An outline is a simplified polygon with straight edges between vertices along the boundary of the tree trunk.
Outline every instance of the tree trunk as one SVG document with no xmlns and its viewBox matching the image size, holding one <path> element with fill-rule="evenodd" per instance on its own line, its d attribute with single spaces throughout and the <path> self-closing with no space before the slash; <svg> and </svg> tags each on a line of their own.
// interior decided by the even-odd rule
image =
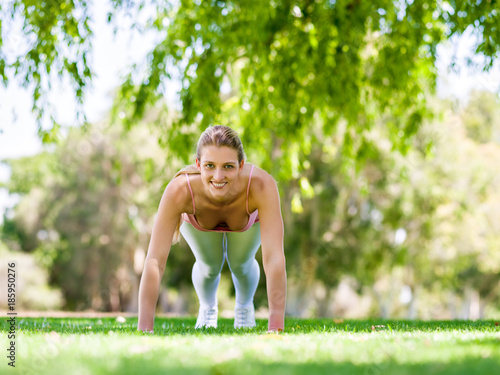
<svg viewBox="0 0 500 375">
<path fill-rule="evenodd" d="M 480 298 L 479 293 L 477 290 L 473 289 L 471 291 L 471 300 L 470 311 L 469 315 L 471 320 L 476 320 L 480 318 L 480 309 L 481 311 L 480 304 Z"/>
<path fill-rule="evenodd" d="M 384 298 L 384 294 L 378 291 L 373 287 L 372 286 L 372 290 L 376 300 L 379 306 L 380 312 L 379 317 L 383 319 L 387 319 L 389 317 L 390 309 L 390 303 L 389 303 L 387 298 Z"/>
<path fill-rule="evenodd" d="M 467 287 L 466 290 L 464 292 L 462 304 L 461 308 L 460 319 L 463 320 L 467 320 L 469 319 L 470 307 L 470 295 L 469 290 Z"/>
<path fill-rule="evenodd" d="M 480 304 L 479 293 L 470 286 L 466 286 L 465 288 L 460 318 L 464 320 L 468 320 L 470 319 L 474 320 L 479 319 L 480 313 Z"/>
<path fill-rule="evenodd" d="M 160 311 L 164 313 L 169 312 L 170 306 L 169 307 L 168 295 L 168 291 L 166 287 L 162 286 L 160 288 L 159 294 L 159 298 L 158 303 Z M 179 290 L 179 299 L 181 299 L 180 292 Z"/>
<path fill-rule="evenodd" d="M 317 298 L 318 312 L 317 314 L 319 318 L 329 317 L 332 289 L 324 286 L 322 283 L 319 287 L 321 288 L 325 288 L 325 293 L 323 297 L 324 298 Z"/>
<path fill-rule="evenodd" d="M 126 312 L 137 313 L 138 311 L 138 297 L 140 280 L 140 276 L 137 276 L 135 272 L 131 272 L 130 276 L 131 278 L 130 282 L 131 286 L 130 297 L 126 308 Z"/>
<path fill-rule="evenodd" d="M 457 305 L 456 301 L 457 297 L 455 294 L 450 292 L 449 299 L 449 303 L 448 305 L 451 317 L 454 320 L 459 319 L 459 315 L 457 309 Z"/>
<path fill-rule="evenodd" d="M 408 319 L 413 320 L 417 318 L 418 314 L 418 296 L 417 287 L 413 286 L 412 288 L 411 286 L 411 294 L 412 292 L 411 299 L 409 304 L 408 313 Z"/>
<path fill-rule="evenodd" d="M 500 282 L 496 282 L 498 283 L 492 287 L 488 289 L 488 293 L 486 295 L 482 296 L 480 306 L 479 315 L 479 319 L 484 319 L 485 317 L 485 310 L 487 305 L 496 297 L 498 292 L 498 288 L 500 287 Z"/>
</svg>

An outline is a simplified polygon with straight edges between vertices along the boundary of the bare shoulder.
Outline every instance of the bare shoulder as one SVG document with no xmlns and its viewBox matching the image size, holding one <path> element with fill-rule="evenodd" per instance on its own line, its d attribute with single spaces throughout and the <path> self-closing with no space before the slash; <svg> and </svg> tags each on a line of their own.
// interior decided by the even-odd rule
<svg viewBox="0 0 500 375">
<path fill-rule="evenodd" d="M 279 196 L 278 192 L 277 183 L 273 177 L 273 176 L 264 170 L 256 166 L 255 166 L 253 171 L 251 183 L 250 188 L 250 200 L 256 208 L 260 207 L 264 204 L 268 204 L 270 200 L 279 200 Z"/>
<path fill-rule="evenodd" d="M 276 182 L 274 178 L 266 171 L 256 166 L 254 166 L 252 177 L 251 186 L 251 190 L 257 193 L 259 192 L 263 192 L 265 189 L 274 188 L 276 187 Z"/>
<path fill-rule="evenodd" d="M 179 214 L 185 212 L 191 213 L 192 209 L 191 196 L 188 185 L 186 179 L 182 174 L 169 182 L 164 191 L 162 199 L 160 204 L 160 208 L 167 208 L 172 211 Z"/>
</svg>

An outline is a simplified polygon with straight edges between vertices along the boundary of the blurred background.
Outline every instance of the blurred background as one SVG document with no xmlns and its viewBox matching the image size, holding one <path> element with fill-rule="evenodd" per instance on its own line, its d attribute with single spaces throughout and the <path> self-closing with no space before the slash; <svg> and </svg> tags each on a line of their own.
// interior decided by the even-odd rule
<svg viewBox="0 0 500 375">
<path fill-rule="evenodd" d="M 7 0 L 0 6 L 0 243 L 0 277 L 5 280 L 8 261 L 16 261 L 18 272 L 18 309 L 28 311 L 63 311 L 137 312 L 138 288 L 156 211 L 164 189 L 177 170 L 194 161 L 196 140 L 209 124 L 227 124 L 239 132 L 249 161 L 270 172 L 278 180 L 284 221 L 288 280 L 287 315 L 305 317 L 444 319 L 500 318 L 500 37 L 500 9 L 496 2 L 444 1 L 281 0 L 267 1 L 133 1 Z M 195 314 L 199 307 L 190 279 L 194 257 L 183 240 L 170 253 L 158 304 L 158 313 Z M 234 307 L 234 291 L 226 264 L 219 290 L 219 309 L 229 317 Z M 255 305 L 264 318 L 267 302 L 263 269 Z M 0 309 L 6 309 L 6 290 L 0 290 Z"/>
</svg>

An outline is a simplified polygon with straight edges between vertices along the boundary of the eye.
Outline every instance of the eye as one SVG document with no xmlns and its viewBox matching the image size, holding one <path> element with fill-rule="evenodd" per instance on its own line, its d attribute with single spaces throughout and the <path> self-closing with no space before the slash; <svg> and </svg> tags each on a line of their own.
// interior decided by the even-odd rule
<svg viewBox="0 0 500 375">
<path fill-rule="evenodd" d="M 225 167 L 229 169 L 231 169 L 235 167 L 231 165 L 230 165 L 226 165 Z"/>
<path fill-rule="evenodd" d="M 213 168 L 213 164 L 209 163 L 209 164 L 204 165 L 208 168 Z"/>
</svg>

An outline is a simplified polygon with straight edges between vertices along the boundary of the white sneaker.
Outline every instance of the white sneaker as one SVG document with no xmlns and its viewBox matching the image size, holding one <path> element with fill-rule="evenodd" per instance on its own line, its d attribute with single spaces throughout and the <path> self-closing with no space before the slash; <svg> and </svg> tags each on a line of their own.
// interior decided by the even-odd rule
<svg viewBox="0 0 500 375">
<path fill-rule="evenodd" d="M 255 319 L 255 312 L 253 304 L 249 307 L 245 308 L 243 307 L 239 308 L 235 308 L 235 313 L 234 328 L 252 328 L 256 326 Z"/>
<path fill-rule="evenodd" d="M 208 308 L 210 307 L 204 308 L 200 307 L 199 312 L 199 313 L 195 327 L 197 329 L 206 327 L 210 327 L 217 328 L 218 307 L 212 308 Z"/>
</svg>

